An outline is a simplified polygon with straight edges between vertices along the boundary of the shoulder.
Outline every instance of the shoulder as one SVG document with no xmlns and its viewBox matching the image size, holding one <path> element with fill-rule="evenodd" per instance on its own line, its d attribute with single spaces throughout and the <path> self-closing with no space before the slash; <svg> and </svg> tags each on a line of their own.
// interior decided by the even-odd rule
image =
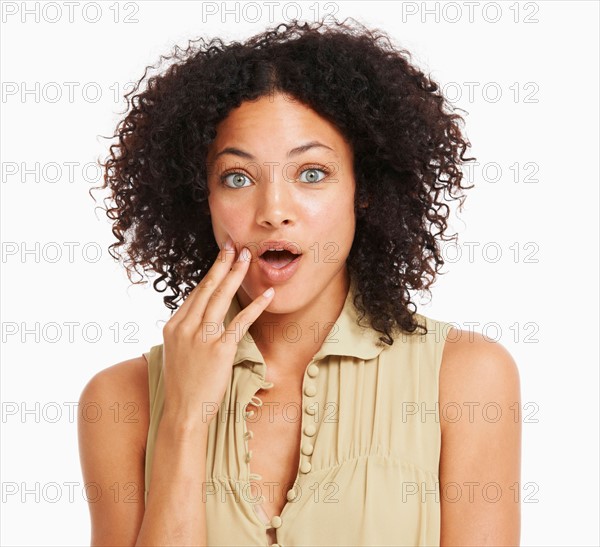
<svg viewBox="0 0 600 547">
<path fill-rule="evenodd" d="M 502 400 L 519 400 L 520 382 L 517 364 L 506 348 L 499 342 L 488 339 L 478 332 L 471 332 L 451 327 L 447 330 L 440 368 L 439 389 L 439 401 L 442 408 L 444 404 L 463 401 L 473 401 L 481 404 L 492 403 Z"/>
<path fill-rule="evenodd" d="M 137 424 L 139 441 L 145 443 L 145 437 L 149 420 L 148 364 L 144 356 L 140 356 L 123 361 L 97 372 L 87 383 L 80 394 L 79 403 L 79 414 L 80 428 L 85 424 L 93 423 L 116 424 L 120 423 Z M 131 434 L 133 428 L 128 428 Z"/>
<path fill-rule="evenodd" d="M 441 543 L 451 545 L 518 545 L 520 530 L 520 506 L 513 493 L 520 480 L 521 423 L 520 412 L 520 384 L 517 366 L 513 358 L 502 344 L 487 339 L 480 333 L 451 328 L 447 332 L 440 369 L 439 392 L 439 411 L 441 434 L 441 445 L 439 473 L 441 495 Z"/>
<path fill-rule="evenodd" d="M 87 382 L 80 395 L 78 413 L 78 436 L 80 461 L 84 483 L 93 485 L 92 499 L 88 500 L 91 519 L 91 541 L 93 545 L 133 545 L 144 516 L 145 456 L 149 418 L 148 409 L 148 380 L 146 357 L 140 356 L 108 367 L 98 372 Z"/>
<path fill-rule="evenodd" d="M 87 383 L 82 392 L 82 396 L 91 394 L 98 395 L 119 395 L 135 393 L 146 394 L 148 385 L 148 364 L 145 356 L 141 356 L 123 361 L 103 369 L 96 373 Z"/>
</svg>

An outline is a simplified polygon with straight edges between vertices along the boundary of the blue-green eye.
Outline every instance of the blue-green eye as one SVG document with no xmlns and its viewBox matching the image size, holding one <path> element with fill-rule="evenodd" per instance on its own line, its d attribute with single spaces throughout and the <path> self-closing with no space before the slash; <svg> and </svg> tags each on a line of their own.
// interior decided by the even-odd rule
<svg viewBox="0 0 600 547">
<path fill-rule="evenodd" d="M 314 167 L 302 171 L 302 173 L 308 173 L 310 174 L 307 180 L 300 179 L 304 182 L 316 183 L 321 182 L 321 180 L 327 176 L 327 171 L 323 169 Z M 324 174 L 324 176 L 318 180 L 316 179 L 317 175 L 314 173 L 319 172 L 320 172 Z"/>
<path fill-rule="evenodd" d="M 227 173 L 221 177 L 221 183 L 229 188 L 244 188 L 248 186 L 243 183 L 250 180 L 247 175 L 233 170 L 231 173 Z M 300 182 L 316 183 L 321 181 L 330 173 L 325 169 L 321 169 L 316 167 L 312 167 L 303 171 L 299 178 Z M 302 178 L 304 174 L 306 174 L 306 178 Z M 319 173 L 321 173 L 322 177 L 319 177 Z M 228 179 L 231 181 L 228 183 Z"/>
<path fill-rule="evenodd" d="M 225 175 L 221 178 L 222 184 L 228 187 L 233 188 L 239 188 L 243 187 L 244 179 L 248 179 L 247 175 L 237 172 L 232 172 Z M 229 185 L 224 182 L 233 175 L 233 186 Z"/>
</svg>

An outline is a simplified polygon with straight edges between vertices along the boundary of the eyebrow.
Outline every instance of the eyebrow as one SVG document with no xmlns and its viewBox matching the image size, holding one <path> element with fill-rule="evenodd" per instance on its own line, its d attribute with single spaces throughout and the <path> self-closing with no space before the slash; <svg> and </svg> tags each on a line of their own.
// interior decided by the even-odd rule
<svg viewBox="0 0 600 547">
<path fill-rule="evenodd" d="M 292 149 L 288 152 L 287 157 L 298 155 L 307 151 L 313 148 L 321 147 L 330 150 L 335 153 L 333 149 L 317 141 L 311 141 Z M 255 157 L 249 153 L 235 147 L 226 147 L 216 154 L 213 159 L 215 159 L 224 154 L 230 154 L 251 160 L 255 160 Z"/>
</svg>

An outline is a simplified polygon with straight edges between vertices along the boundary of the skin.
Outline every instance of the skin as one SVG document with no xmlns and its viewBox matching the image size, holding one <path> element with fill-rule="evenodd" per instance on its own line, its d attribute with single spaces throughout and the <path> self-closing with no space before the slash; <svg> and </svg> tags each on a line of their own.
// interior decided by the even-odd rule
<svg viewBox="0 0 600 547">
<path fill-rule="evenodd" d="M 351 248 L 355 231 L 353 157 L 352 149 L 335 127 L 306 106 L 286 95 L 276 94 L 245 103 L 232 111 L 217 127 L 217 136 L 207 155 L 209 170 L 209 205 L 216 242 L 222 247 L 229 235 L 239 249 L 244 245 L 253 253 L 248 272 L 236 295 L 243 308 L 272 285 L 259 268 L 257 261 L 260 241 L 282 239 L 292 241 L 303 253 L 298 270 L 289 281 L 274 284 L 275 295 L 268 307 L 254 323 L 249 331 L 265 359 L 279 368 L 289 361 L 290 343 L 284 329 L 288 325 L 294 323 L 311 336 L 304 336 L 292 346 L 302 373 L 308 361 L 319 348 L 327 335 L 329 325 L 339 317 L 349 286 L 346 260 Z M 330 148 L 316 147 L 287 157 L 291 149 L 313 141 L 317 141 Z M 234 147 L 250 155 L 253 159 L 232 153 L 216 155 L 227 147 Z M 329 175 L 314 168 L 331 170 Z M 241 188 L 234 187 L 236 178 Z M 318 325 L 318 337 L 313 335 Z"/>
<path fill-rule="evenodd" d="M 309 326 L 335 321 L 341 311 L 350 282 L 345 263 L 355 233 L 353 159 L 351 148 L 333 126 L 302 104 L 277 95 L 242 104 L 219 125 L 217 137 L 206 160 L 213 163 L 209 183 L 209 203 L 215 238 L 221 248 L 230 235 L 239 251 L 248 244 L 254 258 L 236 294 L 243 308 L 270 286 L 256 266 L 256 243 L 266 239 L 287 239 L 297 243 L 305 254 L 300 268 L 288 282 L 275 285 L 275 297 L 249 330 L 269 366 L 268 371 L 279 391 L 270 394 L 281 403 L 298 399 L 298 383 L 310 358 L 320 347 L 328 332 L 321 327 L 316 343 Z M 487 340 L 480 334 L 451 328 L 441 358 L 439 393 L 441 444 L 439 474 L 441 522 L 440 546 L 519 545 L 520 532 L 520 496 L 526 492 L 520 484 L 521 417 L 515 409 L 521 408 L 518 369 L 510 353 L 499 343 Z M 137 408 L 134 420 L 116 422 L 108 411 L 97 422 L 78 420 L 81 464 L 85 483 L 97 483 L 104 492 L 112 492 L 111 484 L 129 485 L 120 489 L 122 501 L 129 493 L 128 503 L 115 503 L 114 496 L 105 495 L 90 505 L 93 545 L 134 545 L 144 516 L 144 454 L 149 423 L 148 372 L 145 357 L 138 357 L 106 368 L 90 379 L 79 399 L 80 409 L 92 403 L 103 408 Z M 267 478 L 285 483 L 296 474 L 300 434 L 295 423 L 253 424 L 262 445 L 254 444 L 253 468 Z M 335 164 L 334 183 L 308 184 L 306 167 Z M 291 349 L 282 334 L 282 325 L 294 320 L 312 336 L 305 336 Z M 240 181 L 241 188 L 219 187 L 220 177 L 230 168 L 249 177 Z M 315 148 L 289 159 L 288 150 L 315 139 L 334 150 Z M 214 158 L 224 147 L 235 147 L 253 155 L 257 164 L 264 166 L 260 172 L 249 159 L 229 154 Z M 282 499 L 266 507 L 268 514 L 278 514 Z M 334 261 L 323 259 L 332 252 L 326 243 L 335 243 Z M 279 323 L 269 339 L 266 323 Z M 462 417 L 456 420 L 455 407 L 462 408 Z M 317 244 L 319 261 L 309 247 Z M 482 411 L 485 404 L 494 408 L 486 415 Z M 502 414 L 498 420 L 493 410 L 499 408 Z M 137 485 L 132 500 L 130 485 Z M 290 160 L 299 165 L 284 168 Z M 235 175 L 227 177 L 232 186 Z M 270 170 L 266 162 L 275 162 Z"/>
</svg>

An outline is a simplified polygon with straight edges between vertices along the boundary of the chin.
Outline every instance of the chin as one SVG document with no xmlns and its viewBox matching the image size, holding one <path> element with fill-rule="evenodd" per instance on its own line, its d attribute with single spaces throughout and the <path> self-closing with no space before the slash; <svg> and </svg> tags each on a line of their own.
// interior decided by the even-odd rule
<svg viewBox="0 0 600 547">
<path fill-rule="evenodd" d="M 282 314 L 292 312 L 298 309 L 301 300 L 305 291 L 299 288 L 301 285 L 292 282 L 288 282 L 283 284 L 275 284 L 269 285 L 262 282 L 258 283 L 249 282 L 248 284 L 242 283 L 241 287 L 248 296 L 249 303 L 253 301 L 261 295 L 266 290 L 271 286 L 275 289 L 275 293 L 265 310 L 271 313 L 278 313 Z"/>
</svg>

